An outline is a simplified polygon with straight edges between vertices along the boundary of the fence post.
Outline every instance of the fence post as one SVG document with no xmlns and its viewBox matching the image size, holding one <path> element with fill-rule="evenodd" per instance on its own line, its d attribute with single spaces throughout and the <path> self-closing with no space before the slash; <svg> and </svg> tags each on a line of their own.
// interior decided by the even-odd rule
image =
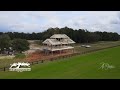
<svg viewBox="0 0 120 90">
<path fill-rule="evenodd" d="M 38 65 L 38 60 L 37 63 Z"/>
<path fill-rule="evenodd" d="M 42 63 L 45 61 L 41 60 L 41 64 Z"/>
<path fill-rule="evenodd" d="M 50 61 L 53 61 L 53 58 L 50 58 Z"/>
<path fill-rule="evenodd" d="M 33 62 L 30 63 L 33 65 Z"/>
<path fill-rule="evenodd" d="M 4 70 L 5 72 L 5 67 L 3 68 Z"/>
</svg>

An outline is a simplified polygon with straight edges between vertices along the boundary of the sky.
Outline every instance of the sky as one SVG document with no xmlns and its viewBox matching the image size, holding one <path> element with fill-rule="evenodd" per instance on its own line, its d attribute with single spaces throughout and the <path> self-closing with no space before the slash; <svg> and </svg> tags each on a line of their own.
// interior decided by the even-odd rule
<svg viewBox="0 0 120 90">
<path fill-rule="evenodd" d="M 0 32 L 22 32 L 29 33 L 36 32 L 41 32 L 48 29 L 49 28 L 54 28 L 56 27 L 61 28 L 66 26 L 70 28 L 77 29 L 86 29 L 89 31 L 103 31 L 112 32 L 116 32 L 120 34 L 120 11 L 0 11 Z"/>
</svg>

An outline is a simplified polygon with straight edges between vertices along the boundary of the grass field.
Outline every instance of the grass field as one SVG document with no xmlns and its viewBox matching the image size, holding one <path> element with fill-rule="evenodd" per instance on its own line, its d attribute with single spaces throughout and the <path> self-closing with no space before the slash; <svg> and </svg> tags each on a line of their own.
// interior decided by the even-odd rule
<svg viewBox="0 0 120 90">
<path fill-rule="evenodd" d="M 48 62 L 43 63 L 34 65 L 32 66 L 31 67 L 32 70 L 29 72 L 9 72 L 11 71 L 2 72 L 1 70 L 0 74 L 0 78 L 3 79 L 37 79 L 71 79 L 120 79 L 120 46 L 118 47 L 116 47 L 103 50 L 87 54 L 86 54 L 79 56 L 74 56 L 70 58 L 62 59 L 64 60 L 59 60 L 51 62 L 50 61 Z M 109 70 L 101 69 L 100 67 L 102 62 L 107 63 L 111 65 L 115 66 L 115 68 L 107 69 Z"/>
<path fill-rule="evenodd" d="M 74 48 L 75 46 L 75 49 L 76 52 L 81 52 L 93 50 L 107 47 L 113 46 L 120 45 L 120 41 L 102 41 L 94 43 L 90 44 L 89 42 L 89 45 L 93 46 L 90 48 L 80 47 L 80 44 L 75 44 Z M 19 59 L 13 58 L 15 59 L 7 58 L 1 59 L 2 58 L 4 58 L 0 56 L 0 63 L 0 68 L 2 68 L 6 66 L 8 66 L 12 63 L 20 61 L 24 61 L 25 63 L 25 60 L 23 59 Z M 17 57 L 21 57 L 21 55 L 17 55 Z M 34 41 L 33 39 L 32 42 Z M 37 45 L 37 47 L 38 47 L 38 46 Z"/>
<path fill-rule="evenodd" d="M 24 54 L 18 54 L 14 56 L 0 56 L 0 68 L 7 66 L 8 66 L 13 63 L 15 62 L 24 61 L 22 62 L 26 61 L 22 58 L 25 58 L 25 55 Z"/>
<path fill-rule="evenodd" d="M 95 43 L 90 43 L 88 45 L 91 45 L 91 48 L 80 47 L 80 44 L 79 44 L 75 46 L 75 49 L 77 52 L 84 52 L 85 51 L 95 50 L 95 49 L 102 49 L 102 48 L 111 47 L 112 46 L 120 45 L 120 41 L 100 41 Z M 81 44 L 81 45 L 84 45 L 84 44 Z M 86 45 L 86 44 L 85 45 Z"/>
</svg>

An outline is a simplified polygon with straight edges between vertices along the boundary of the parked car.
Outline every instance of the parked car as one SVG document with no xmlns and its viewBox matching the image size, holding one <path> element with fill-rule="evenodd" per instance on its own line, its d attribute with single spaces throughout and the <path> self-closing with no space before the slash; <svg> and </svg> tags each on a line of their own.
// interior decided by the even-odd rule
<svg viewBox="0 0 120 90">
<path fill-rule="evenodd" d="M 85 47 L 85 45 L 81 45 L 81 47 Z"/>
<path fill-rule="evenodd" d="M 89 45 L 84 46 L 87 48 L 88 48 L 92 47 Z"/>
</svg>

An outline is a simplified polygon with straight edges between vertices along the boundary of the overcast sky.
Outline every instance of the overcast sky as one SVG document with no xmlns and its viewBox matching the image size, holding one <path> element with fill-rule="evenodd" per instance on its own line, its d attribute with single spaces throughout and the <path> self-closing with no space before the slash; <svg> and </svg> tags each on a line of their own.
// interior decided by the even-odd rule
<svg viewBox="0 0 120 90">
<path fill-rule="evenodd" d="M 0 11 L 0 32 L 5 32 L 9 31 L 16 32 L 30 32 L 28 33 L 35 32 L 40 32 L 45 30 L 51 27 L 59 27 L 59 28 L 67 26 L 68 27 L 75 29 L 88 29 L 90 31 L 103 31 L 118 32 L 120 35 L 120 12 L 118 11 Z"/>
</svg>

